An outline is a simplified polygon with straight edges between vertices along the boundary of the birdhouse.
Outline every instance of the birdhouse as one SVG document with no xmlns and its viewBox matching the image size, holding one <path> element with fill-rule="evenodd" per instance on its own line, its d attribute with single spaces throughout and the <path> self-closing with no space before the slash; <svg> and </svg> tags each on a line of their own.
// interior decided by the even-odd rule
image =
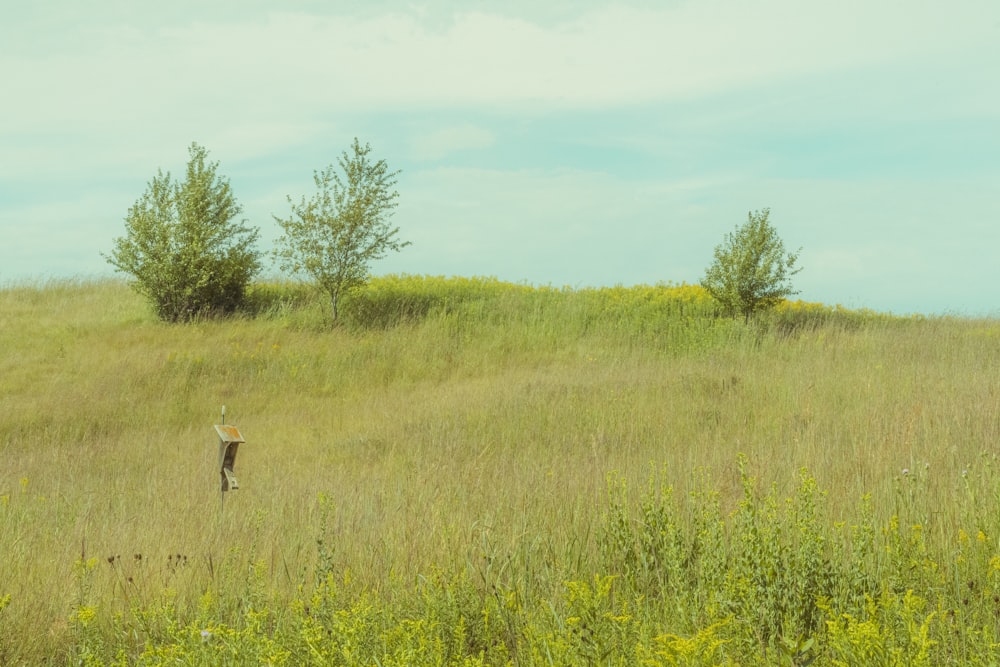
<svg viewBox="0 0 1000 667">
<path fill-rule="evenodd" d="M 231 489 L 235 490 L 239 488 L 237 480 L 234 474 L 234 464 L 239 445 L 246 442 L 235 426 L 222 424 L 214 427 L 220 439 L 219 446 L 219 462 L 221 481 L 221 491 L 225 492 Z"/>
</svg>

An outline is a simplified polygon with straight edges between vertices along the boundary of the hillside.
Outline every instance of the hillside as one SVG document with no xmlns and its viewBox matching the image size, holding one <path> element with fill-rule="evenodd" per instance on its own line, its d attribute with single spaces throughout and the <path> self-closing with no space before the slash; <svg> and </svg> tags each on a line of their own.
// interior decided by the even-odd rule
<svg viewBox="0 0 1000 667">
<path fill-rule="evenodd" d="M 251 311 L 233 319 L 170 325 L 157 322 L 140 298 L 119 282 L 54 283 L 0 289 L 0 563 L 0 663 L 164 664 L 180 655 L 184 664 L 323 664 L 741 664 L 813 657 L 817 666 L 897 650 L 912 664 L 986 664 L 1000 659 L 1000 504 L 996 448 L 1000 438 L 1000 321 L 902 317 L 796 302 L 751 325 L 717 316 L 698 287 L 669 285 L 583 290 L 529 287 L 480 278 L 381 277 L 344 306 L 343 325 L 331 329 L 322 300 L 294 285 L 257 286 Z M 234 466 L 241 487 L 221 499 L 215 430 L 222 405 L 246 438 Z"/>
</svg>

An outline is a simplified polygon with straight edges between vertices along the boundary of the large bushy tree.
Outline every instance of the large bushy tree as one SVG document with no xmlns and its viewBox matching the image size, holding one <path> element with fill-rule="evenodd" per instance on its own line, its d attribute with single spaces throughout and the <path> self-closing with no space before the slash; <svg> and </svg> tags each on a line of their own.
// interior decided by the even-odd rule
<svg viewBox="0 0 1000 667">
<path fill-rule="evenodd" d="M 798 292 L 793 289 L 791 278 L 802 269 L 795 266 L 800 251 L 786 253 L 783 242 L 769 221 L 769 209 L 749 212 L 747 222 L 726 235 L 724 242 L 715 248 L 713 262 L 707 269 L 701 285 L 730 315 L 742 315 L 747 322 L 756 312 L 772 307 L 785 298 Z"/>
<path fill-rule="evenodd" d="M 398 240 L 398 228 L 390 225 L 389 220 L 398 204 L 399 193 L 395 188 L 399 171 L 390 171 L 385 160 L 372 160 L 370 144 L 361 145 L 356 137 L 349 151 L 343 153 L 335 165 L 314 173 L 314 181 L 317 191 L 308 201 L 304 196 L 297 204 L 289 195 L 288 200 L 292 210 L 288 218 L 274 217 L 285 233 L 279 239 L 274 253 L 283 271 L 309 276 L 330 297 L 333 320 L 338 320 L 338 303 L 345 293 L 366 283 L 371 262 L 383 258 L 389 250 L 398 251 L 411 243 Z"/>
<path fill-rule="evenodd" d="M 125 220 L 126 234 L 116 239 L 112 252 L 105 257 L 117 270 L 132 275 L 134 288 L 150 300 L 160 318 L 170 322 L 185 321 L 202 314 L 233 312 L 243 302 L 248 285 L 261 268 L 260 253 L 255 249 L 259 231 L 236 219 L 243 211 L 231 190 L 228 180 L 217 173 L 218 163 L 207 162 L 208 150 L 192 142 L 185 178 L 178 182 L 161 170 L 149 183 L 146 191 L 129 210 Z"/>
</svg>

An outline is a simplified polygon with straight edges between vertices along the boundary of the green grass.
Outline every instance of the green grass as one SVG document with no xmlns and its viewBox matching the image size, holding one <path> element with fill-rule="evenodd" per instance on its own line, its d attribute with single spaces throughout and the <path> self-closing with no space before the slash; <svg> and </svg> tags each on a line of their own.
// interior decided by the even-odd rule
<svg viewBox="0 0 1000 667">
<path fill-rule="evenodd" d="M 295 285 L 258 285 L 243 316 L 181 326 L 162 324 L 121 282 L 63 282 L 0 289 L 0 637 L 0 664 L 622 664 L 904 664 L 992 664 L 1000 660 L 1000 507 L 996 447 L 1000 439 L 1000 324 L 994 320 L 895 317 L 810 304 L 788 304 L 750 327 L 719 316 L 696 287 L 667 285 L 593 290 L 538 288 L 481 279 L 382 277 L 344 304 L 342 326 L 331 327 L 322 298 Z M 220 499 L 215 424 L 222 405 L 245 436 L 234 469 L 242 487 Z"/>
</svg>

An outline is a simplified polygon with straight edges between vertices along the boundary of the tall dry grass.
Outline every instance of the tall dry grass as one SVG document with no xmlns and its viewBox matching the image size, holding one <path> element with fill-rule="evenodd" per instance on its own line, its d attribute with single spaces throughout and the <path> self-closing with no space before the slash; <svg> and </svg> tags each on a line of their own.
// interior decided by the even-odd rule
<svg viewBox="0 0 1000 667">
<path fill-rule="evenodd" d="M 975 508 L 996 508 L 996 448 L 1000 438 L 1000 325 L 990 320 L 899 318 L 824 310 L 821 319 L 784 314 L 751 328 L 716 317 L 696 293 L 668 300 L 669 287 L 573 291 L 474 281 L 393 277 L 359 295 L 343 327 L 331 328 L 319 303 L 289 286 L 260 287 L 256 315 L 177 326 L 157 322 L 140 299 L 118 282 L 56 283 L 0 289 L 0 563 L 0 600 L 0 657 L 27 664 L 63 659 L 75 641 L 72 616 L 83 600 L 101 602 L 95 623 L 110 628 L 131 613 L 165 603 L 193 611 L 208 589 L 238 610 L 251 589 L 280 606 L 330 568 L 388 599 L 435 572 L 452 572 L 541 596 L 602 567 L 597 537 L 609 511 L 609 476 L 638 490 L 663 469 L 679 496 L 694 490 L 692 472 L 718 491 L 723 513 L 736 510 L 742 495 L 739 455 L 762 488 L 793 494 L 805 467 L 826 493 L 823 512 L 829 522 L 857 522 L 862 497 L 887 521 L 919 478 L 918 508 L 930 540 L 945 550 L 960 525 L 1000 538 L 1000 517 Z M 222 404 L 246 437 L 235 465 L 241 488 L 220 499 L 214 430 Z M 412 303 L 385 316 L 378 290 L 410 292 Z M 979 502 L 954 502 L 973 493 Z"/>
</svg>

